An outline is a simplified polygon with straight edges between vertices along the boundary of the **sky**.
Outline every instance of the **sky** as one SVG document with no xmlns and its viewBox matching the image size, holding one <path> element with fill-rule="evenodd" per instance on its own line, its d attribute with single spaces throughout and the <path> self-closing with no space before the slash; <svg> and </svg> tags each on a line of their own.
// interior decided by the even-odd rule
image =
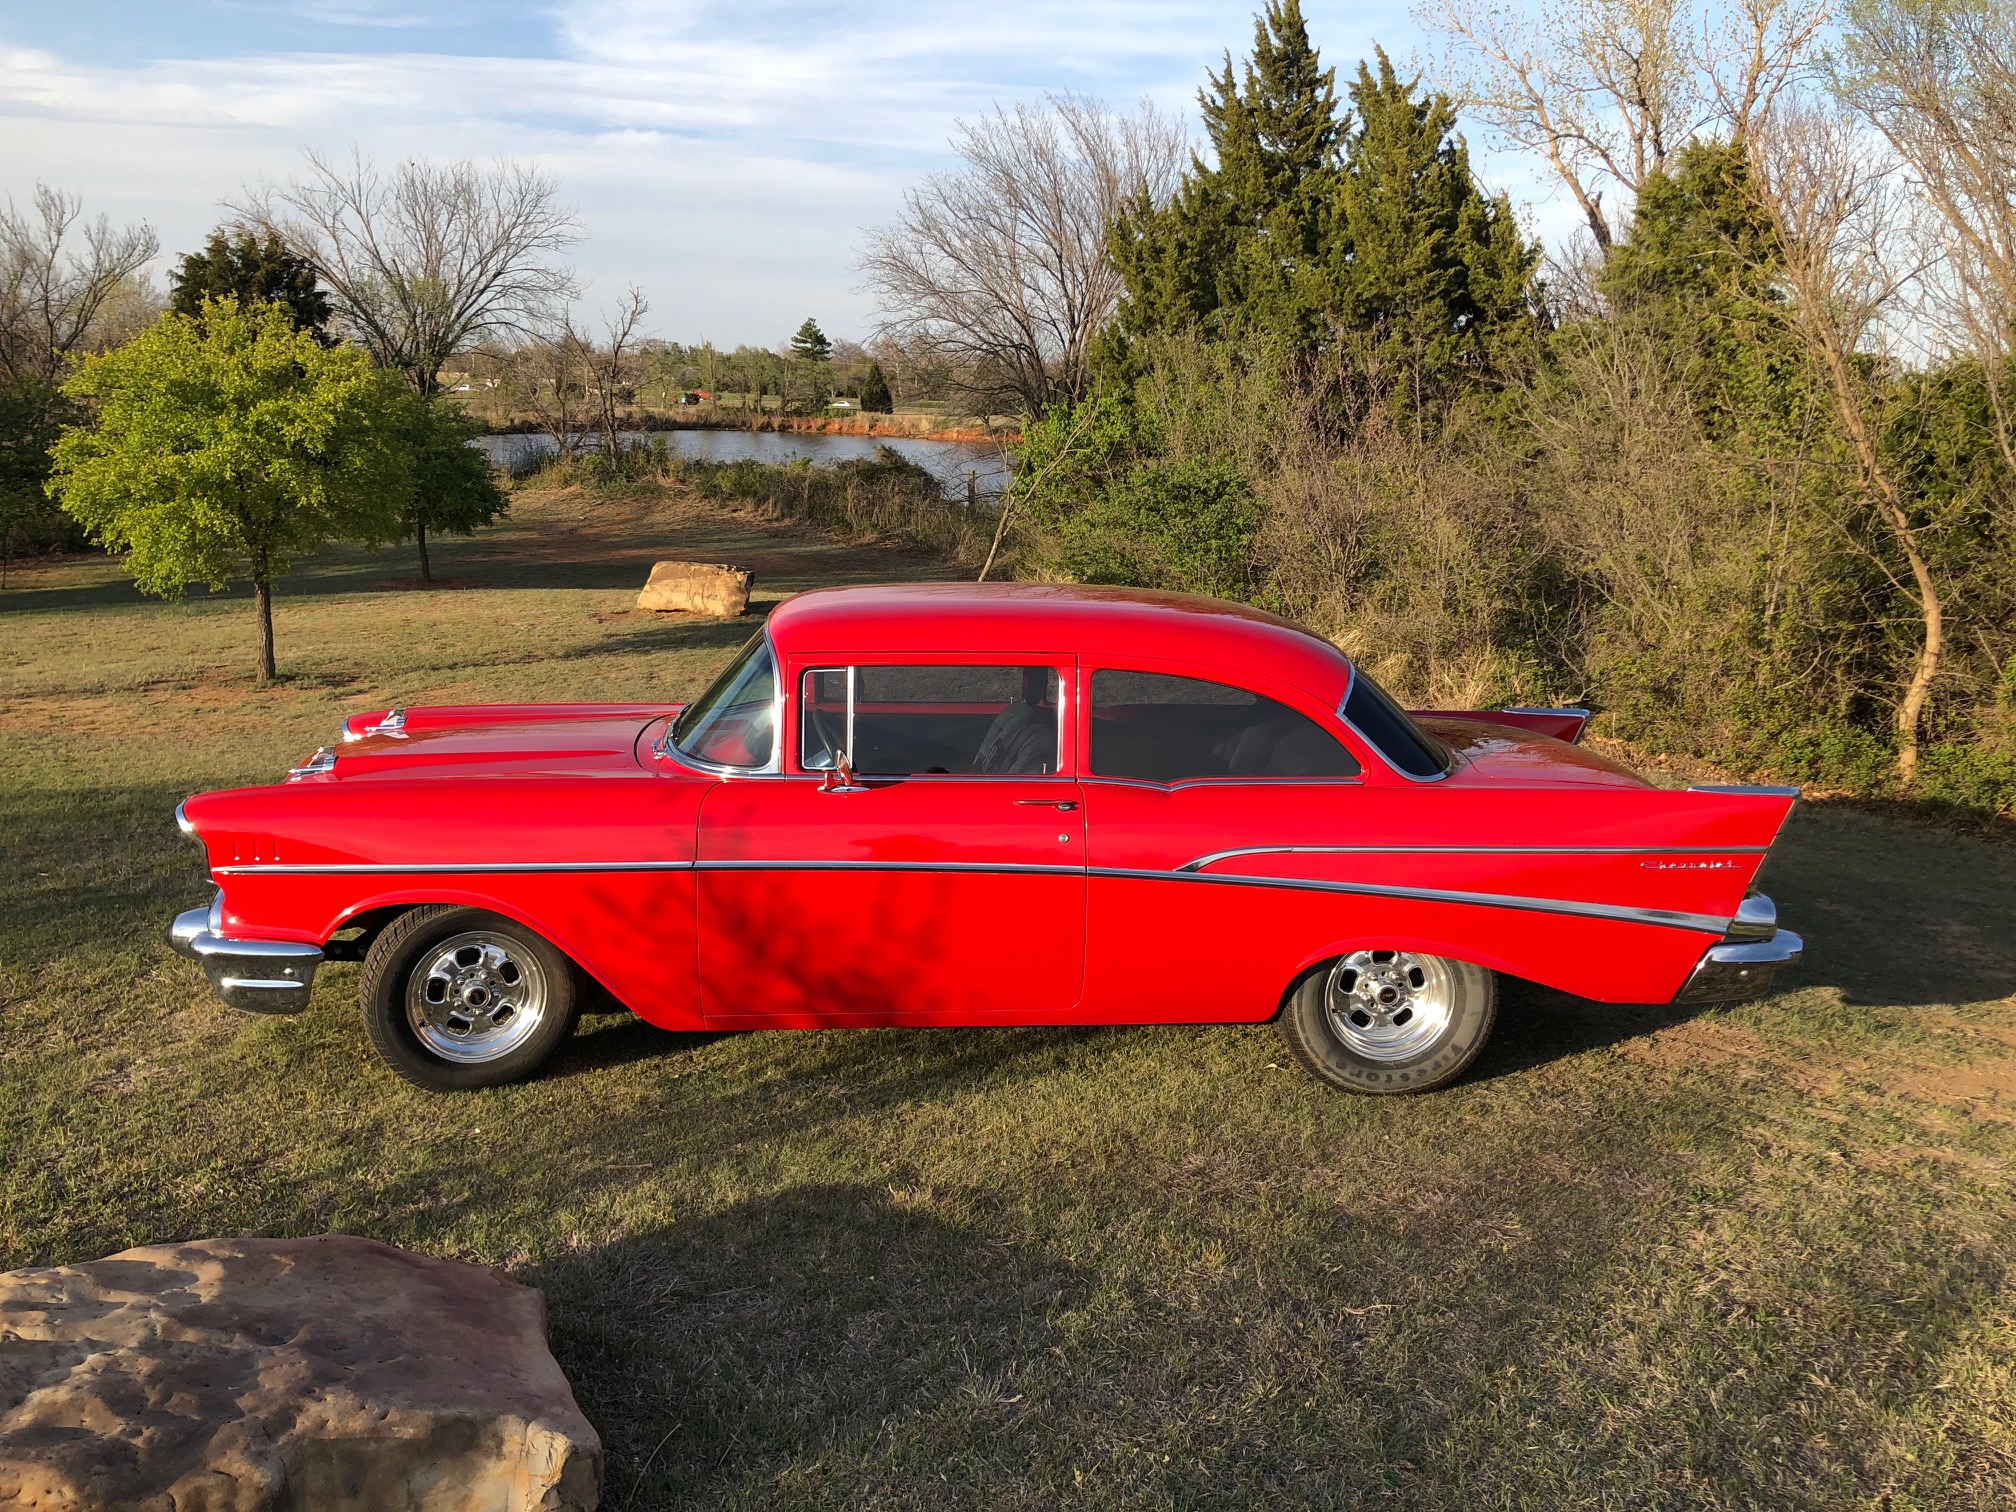
<svg viewBox="0 0 2016 1512">
<path fill-rule="evenodd" d="M 865 339 L 874 311 L 854 264 L 865 230 L 895 218 L 906 186 L 952 163 L 946 144 L 960 118 L 1067 89 L 1123 104 L 1146 98 L 1195 122 L 1195 95 L 1207 68 L 1249 47 L 1255 0 L 1021 0 L 1013 6 L 950 0 L 864 0 L 846 5 L 790 0 L 226 0 L 0 0 L 0 193 L 23 201 L 39 180 L 82 194 L 88 214 L 152 224 L 164 245 L 157 283 L 173 256 L 195 248 L 245 188 L 294 175 L 306 149 L 379 159 L 531 158 L 555 176 L 584 233 L 571 255 L 589 317 L 636 283 L 652 301 L 648 329 L 665 339 L 774 346 L 810 314 L 833 336 Z M 1343 77 L 1378 41 L 1399 61 L 1423 45 L 1402 0 L 1304 0 L 1314 41 Z M 1531 207 L 1543 234 L 1567 224 L 1529 162 L 1482 154 L 1487 181 Z"/>
</svg>

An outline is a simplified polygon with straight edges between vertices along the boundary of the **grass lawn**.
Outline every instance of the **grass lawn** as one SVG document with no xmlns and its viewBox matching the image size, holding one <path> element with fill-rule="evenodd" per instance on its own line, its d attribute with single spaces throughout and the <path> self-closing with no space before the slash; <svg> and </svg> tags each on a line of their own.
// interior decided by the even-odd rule
<svg viewBox="0 0 2016 1512">
<path fill-rule="evenodd" d="M 1288 1066 L 1271 1029 L 899 1031 L 683 1036 L 602 1014 L 536 1083 L 452 1098 L 419 1093 L 375 1063 L 356 1015 L 356 967 L 329 966 L 301 1018 L 257 1021 L 226 1010 L 161 937 L 169 916 L 209 895 L 170 809 L 191 790 L 272 780 L 355 710 L 416 701 L 669 698 L 695 692 L 748 632 L 627 613 L 650 559 L 671 553 L 754 565 L 761 598 L 829 582 L 937 575 L 930 560 L 833 543 L 665 499 L 520 493 L 511 525 L 435 551 L 447 587 L 416 589 L 406 555 L 337 554 L 285 583 L 275 613 L 284 684 L 256 689 L 248 598 L 141 601 L 104 561 L 35 568 L 0 605 L 0 1268 L 85 1260 L 128 1246 L 206 1235 L 347 1232 L 502 1267 L 547 1291 L 555 1350 L 609 1449 L 607 1508 L 1524 1507 L 2002 1508 L 2016 1502 L 2016 999 L 2016 849 L 1848 808 L 1802 807 L 1766 881 L 1809 959 L 1781 996 L 1729 1011 L 1611 1007 L 1521 991 L 1474 1075 L 1445 1094 L 1379 1102 L 1331 1094 Z"/>
</svg>

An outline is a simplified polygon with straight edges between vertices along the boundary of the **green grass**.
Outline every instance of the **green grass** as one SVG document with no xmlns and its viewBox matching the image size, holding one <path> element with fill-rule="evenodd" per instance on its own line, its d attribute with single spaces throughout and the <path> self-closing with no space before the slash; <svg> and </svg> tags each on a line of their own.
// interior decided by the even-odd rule
<svg viewBox="0 0 2016 1512">
<path fill-rule="evenodd" d="M 0 606 L 0 1268 L 84 1260 L 131 1245 L 211 1234 L 348 1232 L 500 1266 L 547 1291 L 555 1350 L 609 1447 L 608 1508 L 1410 1507 L 2006 1507 L 2016 1495 L 2016 1200 L 2016 850 L 1861 810 L 1802 809 L 1767 880 L 1810 958 L 1786 994 L 1727 1012 L 1609 1007 L 1521 991 L 1475 1075 L 1446 1094 L 1389 1102 L 1332 1095 L 1288 1067 L 1271 1030 L 1017 1030 L 677 1036 L 604 1014 L 534 1084 L 451 1098 L 422 1095 L 375 1064 L 355 1014 L 355 967 L 330 966 L 300 1019 L 260 1021 L 229 1012 L 160 938 L 167 917 L 208 894 L 169 810 L 194 789 L 271 779 L 354 710 L 422 699 L 649 698 L 690 694 L 747 632 L 626 614 L 648 560 L 669 553 L 755 563 L 760 597 L 825 582 L 936 574 L 930 561 L 828 542 L 657 498 L 521 494 L 511 526 L 437 551 L 449 588 L 414 591 L 406 558 L 339 554 L 287 583 L 276 616 L 284 684 L 254 688 L 248 601 L 141 602 L 102 561 L 38 568 Z"/>
</svg>

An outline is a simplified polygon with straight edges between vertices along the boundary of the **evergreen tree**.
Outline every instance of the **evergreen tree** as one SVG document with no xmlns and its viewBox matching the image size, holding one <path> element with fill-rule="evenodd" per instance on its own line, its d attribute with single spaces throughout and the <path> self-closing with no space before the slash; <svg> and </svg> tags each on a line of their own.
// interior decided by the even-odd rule
<svg viewBox="0 0 2016 1512">
<path fill-rule="evenodd" d="M 1460 366 L 1477 363 L 1499 332 L 1531 329 L 1530 288 L 1541 250 L 1522 237 L 1512 208 L 1503 195 L 1487 199 L 1476 185 L 1465 144 L 1455 135 L 1456 109 L 1445 94 L 1416 97 L 1414 83 L 1400 81 L 1383 50 L 1377 51 L 1377 75 L 1362 61 L 1350 93 L 1358 125 L 1349 136 L 1326 248 L 1336 299 L 1328 315 L 1348 343 L 1357 332 L 1359 355 L 1380 367 L 1389 382 L 1406 371 L 1414 388 L 1438 385 Z"/>
<path fill-rule="evenodd" d="M 1618 322 L 1642 331 L 1673 360 L 1711 437 L 1725 439 L 1740 432 L 1796 431 L 1805 396 L 1804 366 L 1777 313 L 1783 299 L 1775 278 L 1772 232 L 1750 184 L 1747 150 L 1740 142 L 1697 142 L 1688 145 L 1647 181 L 1636 203 L 1628 238 L 1610 249 L 1599 286 Z"/>
<path fill-rule="evenodd" d="M 310 333 L 326 345 L 331 343 L 325 329 L 332 311 L 312 263 L 292 253 L 277 237 L 269 233 L 261 239 L 242 229 L 235 236 L 220 228 L 212 232 L 203 250 L 185 255 L 170 279 L 170 307 L 175 313 L 196 318 L 205 299 L 236 298 L 241 304 L 274 303 L 286 309 L 297 328 Z"/>
<path fill-rule="evenodd" d="M 1127 338 L 1197 327 L 1227 335 L 1258 331 L 1307 336 L 1330 299 L 1324 240 L 1338 175 L 1338 149 L 1345 126 L 1338 115 L 1334 70 L 1322 67 L 1297 0 L 1271 0 L 1256 21 L 1253 55 L 1236 69 L 1230 55 L 1199 96 L 1214 163 L 1196 157 L 1181 189 L 1166 207 L 1137 200 L 1123 210 L 1113 236 L 1112 255 L 1126 287 L 1114 334 L 1103 356 L 1107 366 L 1123 362 Z"/>
<path fill-rule="evenodd" d="M 791 339 L 790 348 L 793 357 L 801 361 L 811 363 L 823 363 L 829 360 L 832 352 L 832 343 L 823 333 L 813 318 L 808 317 L 801 325 Z"/>
<path fill-rule="evenodd" d="M 884 373 L 877 361 L 871 360 L 862 383 L 860 395 L 861 407 L 864 412 L 891 413 L 893 409 L 893 398 Z"/>
</svg>

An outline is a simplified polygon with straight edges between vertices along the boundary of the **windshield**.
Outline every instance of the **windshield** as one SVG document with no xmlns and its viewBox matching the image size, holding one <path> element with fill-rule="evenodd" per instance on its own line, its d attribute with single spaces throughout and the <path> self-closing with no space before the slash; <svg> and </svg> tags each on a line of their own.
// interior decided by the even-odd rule
<svg viewBox="0 0 2016 1512">
<path fill-rule="evenodd" d="M 1360 668 L 1354 665 L 1351 685 L 1341 710 L 1343 718 L 1403 774 L 1420 780 L 1444 776 L 1453 764 L 1453 757 L 1443 745 L 1420 728 L 1404 710 Z"/>
<path fill-rule="evenodd" d="M 775 750 L 775 667 L 767 637 L 760 631 L 705 693 L 681 713 L 673 727 L 672 743 L 679 752 L 698 761 L 729 767 L 762 768 L 770 764 Z"/>
</svg>

